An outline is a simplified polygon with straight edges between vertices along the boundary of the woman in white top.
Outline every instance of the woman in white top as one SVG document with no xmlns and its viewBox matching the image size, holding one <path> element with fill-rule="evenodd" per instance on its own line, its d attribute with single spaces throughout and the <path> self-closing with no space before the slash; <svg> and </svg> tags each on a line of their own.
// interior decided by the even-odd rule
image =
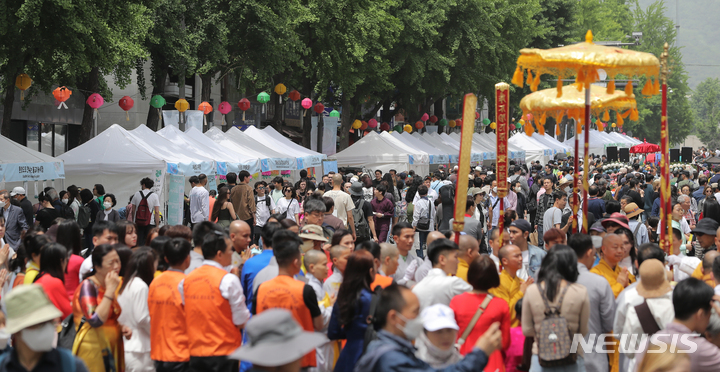
<svg viewBox="0 0 720 372">
<path fill-rule="evenodd" d="M 81 205 L 79 193 L 77 186 L 72 185 L 67 188 L 68 196 L 67 203 L 73 211 L 75 220 L 77 223 L 79 209 Z M 62 203 L 66 203 L 64 199 Z"/>
<path fill-rule="evenodd" d="M 117 300 L 122 310 L 118 320 L 122 327 L 123 333 L 125 364 L 125 372 L 155 372 L 155 367 L 150 355 L 151 348 L 150 333 L 150 316 L 148 306 L 148 299 L 149 285 L 153 279 L 158 263 L 158 259 L 153 250 L 147 247 L 142 247 L 134 251 L 123 274 L 124 279 Z"/>
<path fill-rule="evenodd" d="M 286 218 L 291 220 L 297 223 L 299 220 L 300 206 L 298 201 L 297 201 L 295 189 L 291 186 L 284 186 L 282 191 L 283 191 L 284 198 L 278 199 L 276 205 L 275 212 L 281 214 L 287 212 Z"/>
</svg>

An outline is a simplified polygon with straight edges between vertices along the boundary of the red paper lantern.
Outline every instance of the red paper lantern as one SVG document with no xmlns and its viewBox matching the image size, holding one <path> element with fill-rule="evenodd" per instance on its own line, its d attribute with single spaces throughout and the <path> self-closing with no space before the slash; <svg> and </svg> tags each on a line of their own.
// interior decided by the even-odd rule
<svg viewBox="0 0 720 372">
<path fill-rule="evenodd" d="M 437 116 L 433 115 L 434 116 L 430 116 L 429 121 L 433 124 L 437 123 L 438 121 L 438 120 Z"/>
<path fill-rule="evenodd" d="M 368 122 L 362 121 L 362 124 L 360 130 L 361 130 L 365 131 L 368 127 L 369 126 Z"/>
<path fill-rule="evenodd" d="M 317 114 L 321 114 L 324 110 L 324 105 L 322 103 L 318 103 L 314 106 L 314 110 Z"/>
<path fill-rule="evenodd" d="M 224 115 L 228 114 L 231 110 L 231 105 L 227 102 L 224 101 L 223 103 L 222 101 L 218 107 L 218 111 L 222 114 Z"/>
<path fill-rule="evenodd" d="M 390 130 L 390 126 L 389 123 L 385 122 L 384 122 L 380 125 L 380 129 L 383 131 L 388 131 Z"/>
<path fill-rule="evenodd" d="M 128 111 L 133 108 L 134 104 L 134 100 L 130 97 L 129 96 L 125 96 L 120 99 L 118 103 L 121 108 L 125 111 Z"/>
<path fill-rule="evenodd" d="M 301 103 L 302 107 L 307 110 L 308 108 L 309 110 L 312 106 L 312 100 L 308 98 L 306 98 L 301 101 Z"/>
<path fill-rule="evenodd" d="M 424 113 L 421 118 L 421 121 L 427 121 L 429 119 L 429 115 L 426 113 Z"/>
<path fill-rule="evenodd" d="M 198 107 L 199 110 L 203 111 L 204 115 L 206 115 L 213 111 L 213 109 L 211 105 L 207 102 L 202 102 Z"/>
<path fill-rule="evenodd" d="M 67 107 L 64 103 L 65 101 L 69 99 L 71 94 L 72 94 L 72 91 L 64 86 L 56 88 L 53 92 L 53 95 L 58 102 L 59 100 L 61 107 L 61 105 Z"/>
<path fill-rule="evenodd" d="M 301 95 L 299 94 L 301 93 L 296 90 L 294 90 L 289 93 L 289 97 L 292 101 L 296 101 L 300 99 Z"/>
<path fill-rule="evenodd" d="M 477 112 L 476 111 L 475 119 L 478 120 L 480 118 L 480 114 Z"/>
<path fill-rule="evenodd" d="M 247 111 L 251 106 L 251 105 L 250 101 L 246 98 L 242 98 L 237 104 L 239 108 L 243 111 Z"/>
<path fill-rule="evenodd" d="M 416 129 L 420 130 L 421 129 L 424 127 L 424 123 L 421 121 L 417 121 L 415 124 Z"/>
<path fill-rule="evenodd" d="M 376 128 L 378 124 L 376 119 L 373 118 L 368 121 L 368 126 L 371 128 Z"/>
<path fill-rule="evenodd" d="M 462 120 L 463 119 L 459 118 L 455 120 L 456 127 L 462 127 Z"/>
</svg>

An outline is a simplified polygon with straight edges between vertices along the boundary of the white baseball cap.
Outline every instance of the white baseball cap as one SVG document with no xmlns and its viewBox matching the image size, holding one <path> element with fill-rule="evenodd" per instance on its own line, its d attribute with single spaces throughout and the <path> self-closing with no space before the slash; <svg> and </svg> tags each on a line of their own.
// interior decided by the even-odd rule
<svg viewBox="0 0 720 372">
<path fill-rule="evenodd" d="M 443 304 L 435 304 L 424 309 L 421 314 L 425 330 L 432 332 L 448 328 L 458 330 L 460 329 L 456 322 L 454 312 L 451 308 Z"/>
<path fill-rule="evenodd" d="M 22 187 L 15 187 L 10 194 L 10 196 L 14 196 L 19 194 L 24 195 L 26 195 L 26 192 L 24 188 Z"/>
</svg>

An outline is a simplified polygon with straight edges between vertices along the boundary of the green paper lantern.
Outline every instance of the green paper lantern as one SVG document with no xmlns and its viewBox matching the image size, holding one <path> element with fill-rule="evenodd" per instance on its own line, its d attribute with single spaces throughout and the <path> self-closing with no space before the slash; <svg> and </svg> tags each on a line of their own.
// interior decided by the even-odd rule
<svg viewBox="0 0 720 372">
<path fill-rule="evenodd" d="M 516 129 L 520 129 L 522 126 L 522 124 L 518 122 L 519 123 L 515 123 L 515 127 Z"/>
<path fill-rule="evenodd" d="M 490 124 L 491 123 L 490 119 L 486 118 L 482 120 L 482 124 L 486 126 Z"/>
<path fill-rule="evenodd" d="M 336 110 L 332 110 L 329 115 L 331 117 L 340 117 L 340 113 Z"/>
<path fill-rule="evenodd" d="M 258 102 L 263 104 L 269 102 L 270 98 L 270 95 L 265 92 L 262 92 L 258 94 L 257 99 Z"/>
<path fill-rule="evenodd" d="M 150 103 L 152 107 L 159 109 L 163 107 L 166 103 L 166 100 L 160 95 L 156 95 L 151 98 L 151 102 Z"/>
<path fill-rule="evenodd" d="M 438 123 L 439 126 L 447 126 L 449 123 L 447 119 L 441 119 Z"/>
<path fill-rule="evenodd" d="M 393 129 L 394 131 L 398 132 L 402 132 L 403 130 L 403 126 L 401 125 L 395 125 Z"/>
</svg>

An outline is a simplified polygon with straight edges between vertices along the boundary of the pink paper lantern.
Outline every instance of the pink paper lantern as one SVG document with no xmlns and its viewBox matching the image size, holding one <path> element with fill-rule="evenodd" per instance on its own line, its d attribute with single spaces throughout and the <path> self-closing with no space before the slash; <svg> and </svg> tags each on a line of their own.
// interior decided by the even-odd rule
<svg viewBox="0 0 720 372">
<path fill-rule="evenodd" d="M 97 93 L 92 93 L 88 98 L 86 102 L 92 108 L 97 110 L 99 108 L 104 104 L 104 100 L 102 96 Z"/>
<path fill-rule="evenodd" d="M 373 118 L 368 121 L 368 127 L 372 128 L 376 128 L 378 124 L 377 120 Z"/>
<path fill-rule="evenodd" d="M 225 115 L 229 113 L 232 109 L 232 107 L 228 102 L 224 101 L 223 103 L 222 101 L 218 107 L 218 111 L 222 114 Z"/>
<path fill-rule="evenodd" d="M 301 101 L 301 103 L 302 107 L 307 110 L 308 109 L 310 109 L 313 105 L 312 100 L 308 98 L 306 98 Z"/>
<path fill-rule="evenodd" d="M 421 118 L 421 121 L 427 121 L 429 119 L 429 115 L 426 113 L 424 113 Z"/>
</svg>

